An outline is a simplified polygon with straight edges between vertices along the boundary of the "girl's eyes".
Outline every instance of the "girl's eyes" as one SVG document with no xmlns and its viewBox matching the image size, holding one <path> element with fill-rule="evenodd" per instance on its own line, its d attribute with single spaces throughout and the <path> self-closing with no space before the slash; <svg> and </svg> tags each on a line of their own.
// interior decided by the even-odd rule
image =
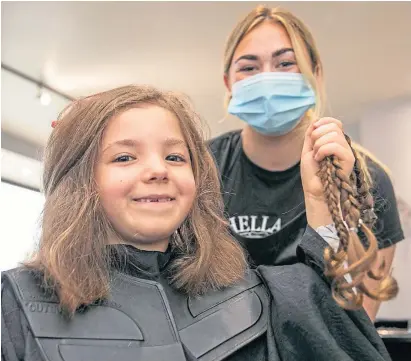
<svg viewBox="0 0 411 361">
<path fill-rule="evenodd" d="M 184 162 L 186 161 L 184 157 L 180 155 L 176 154 L 171 154 L 170 156 L 169 154 L 166 158 L 167 161 L 176 162 Z"/>
<path fill-rule="evenodd" d="M 114 162 L 125 162 L 130 161 L 135 159 L 135 158 L 129 155 L 121 155 L 116 158 L 115 158 Z"/>
<path fill-rule="evenodd" d="M 183 156 L 176 154 L 171 154 L 164 158 L 168 161 L 175 162 L 186 162 L 185 158 Z M 136 159 L 135 157 L 128 155 L 121 155 L 117 157 L 116 157 L 113 162 L 120 163 L 132 161 Z"/>
</svg>

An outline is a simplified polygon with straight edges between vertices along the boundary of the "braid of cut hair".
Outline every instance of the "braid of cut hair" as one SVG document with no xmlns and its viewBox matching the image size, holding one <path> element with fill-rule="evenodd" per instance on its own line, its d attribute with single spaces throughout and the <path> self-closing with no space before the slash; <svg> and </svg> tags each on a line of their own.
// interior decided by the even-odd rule
<svg viewBox="0 0 411 361">
<path fill-rule="evenodd" d="M 385 272 L 385 261 L 381 262 L 377 271 L 371 270 L 377 261 L 378 243 L 376 238 L 370 228 L 375 220 L 375 214 L 373 214 L 373 200 L 367 184 L 364 180 L 364 175 L 357 153 L 353 150 L 356 161 L 352 174 L 348 177 L 344 174 L 338 159 L 333 156 L 328 157 L 321 161 L 318 174 L 323 184 L 325 197 L 340 241 L 336 253 L 330 248 L 326 249 L 324 254 L 325 262 L 325 274 L 332 278 L 332 289 L 333 297 L 340 306 L 347 309 L 356 309 L 362 306 L 363 294 L 375 300 L 388 300 L 396 296 L 398 289 L 395 279 L 388 275 L 384 276 Z M 368 278 L 381 281 L 376 289 L 368 288 L 364 281 Z M 358 235 L 359 226 L 367 239 L 369 246 L 365 248 Z M 351 140 L 346 136 L 347 140 L 351 147 Z"/>
</svg>

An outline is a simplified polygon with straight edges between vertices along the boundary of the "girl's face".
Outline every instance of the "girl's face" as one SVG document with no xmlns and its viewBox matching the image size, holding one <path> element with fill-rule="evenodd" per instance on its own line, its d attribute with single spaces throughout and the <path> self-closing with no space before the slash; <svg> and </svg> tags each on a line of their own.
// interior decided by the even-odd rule
<svg viewBox="0 0 411 361">
<path fill-rule="evenodd" d="M 127 110 L 110 120 L 103 136 L 99 158 L 96 167 L 96 180 L 102 206 L 112 225 L 121 238 L 110 240 L 111 243 L 125 243 L 133 245 L 140 249 L 164 251 L 167 247 L 170 235 L 180 226 L 189 213 L 195 198 L 196 188 L 188 149 L 177 118 L 172 112 L 155 105 L 143 105 Z"/>
<path fill-rule="evenodd" d="M 265 21 L 248 33 L 241 41 L 235 50 L 228 76 L 225 75 L 225 83 L 229 92 L 234 83 L 262 72 L 288 72 L 299 73 L 300 70 L 297 64 L 293 48 L 288 34 L 281 24 Z"/>
</svg>

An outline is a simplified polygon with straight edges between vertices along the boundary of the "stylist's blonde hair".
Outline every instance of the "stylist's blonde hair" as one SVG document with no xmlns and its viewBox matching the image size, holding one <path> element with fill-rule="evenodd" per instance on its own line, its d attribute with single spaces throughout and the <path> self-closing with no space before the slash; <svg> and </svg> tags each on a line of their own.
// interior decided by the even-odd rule
<svg viewBox="0 0 411 361">
<path fill-rule="evenodd" d="M 366 156 L 387 170 L 373 155 L 358 145 L 352 144 L 347 136 L 356 159 L 354 170 L 350 178 L 344 175 L 338 162 L 334 157 L 328 157 L 321 162 L 319 176 L 323 182 L 325 196 L 340 240 L 340 244 L 337 252 L 327 249 L 324 256 L 326 265 L 326 275 L 333 277 L 332 285 L 334 298 L 342 306 L 346 308 L 356 308 L 362 305 L 363 293 L 373 299 L 386 300 L 393 298 L 398 292 L 397 282 L 389 275 L 385 276 L 384 261 L 380 266 L 378 272 L 372 271 L 372 267 L 377 260 L 378 244 L 375 236 L 371 231 L 373 219 L 367 215 L 372 214 L 373 200 L 370 191 L 372 180 L 365 160 Z M 289 35 L 298 65 L 301 72 L 312 87 L 316 95 L 316 104 L 314 109 L 308 111 L 306 115 L 311 122 L 324 115 L 326 101 L 325 96 L 322 62 L 313 36 L 303 22 L 290 12 L 280 8 L 269 8 L 259 5 L 237 24 L 228 39 L 224 54 L 224 74 L 228 77 L 235 50 L 246 35 L 263 22 L 271 22 L 282 25 Z M 363 281 L 367 277 L 380 280 L 380 286 L 376 289 L 369 289 Z M 369 244 L 367 250 L 358 237 L 357 228 L 361 229 L 366 236 Z M 350 274 L 354 281 L 349 283 L 345 280 L 345 274 Z M 348 259 L 350 267 L 344 268 L 344 262 Z M 230 98 L 229 93 L 226 98 L 226 106 Z"/>
</svg>

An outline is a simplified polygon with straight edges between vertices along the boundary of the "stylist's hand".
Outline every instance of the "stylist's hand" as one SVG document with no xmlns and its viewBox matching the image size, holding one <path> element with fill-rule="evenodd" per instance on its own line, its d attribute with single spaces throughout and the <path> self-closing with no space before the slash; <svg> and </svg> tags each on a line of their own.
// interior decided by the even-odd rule
<svg viewBox="0 0 411 361">
<path fill-rule="evenodd" d="M 313 122 L 307 130 L 305 135 L 305 139 L 301 159 L 301 173 L 304 195 L 306 200 L 320 201 L 324 202 L 323 186 L 320 179 L 317 175 L 319 168 L 319 164 L 325 157 L 333 155 L 339 160 L 343 172 L 349 177 L 353 169 L 355 160 L 353 153 L 344 136 L 341 121 L 330 117 L 325 117 Z"/>
</svg>

